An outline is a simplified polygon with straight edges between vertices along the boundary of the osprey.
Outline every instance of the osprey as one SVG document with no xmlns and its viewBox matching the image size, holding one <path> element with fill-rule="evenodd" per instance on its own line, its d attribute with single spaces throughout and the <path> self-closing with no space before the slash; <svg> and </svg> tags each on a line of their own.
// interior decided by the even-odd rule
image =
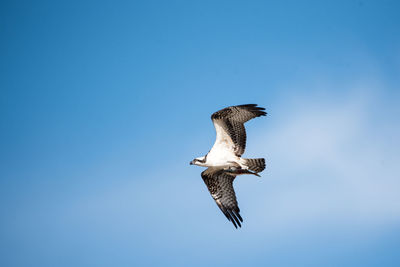
<svg viewBox="0 0 400 267">
<path fill-rule="evenodd" d="M 216 130 L 216 140 L 212 148 L 205 156 L 196 158 L 189 164 L 208 167 L 201 175 L 211 195 L 228 220 L 232 222 L 235 228 L 240 227 L 243 220 L 239 213 L 240 211 L 233 186 L 233 182 L 237 175 L 248 174 L 259 176 L 258 173 L 265 169 L 265 158 L 250 159 L 242 158 L 241 157 L 245 150 L 246 142 L 246 135 L 244 123 L 254 118 L 266 115 L 265 109 L 257 106 L 256 104 L 243 105 L 233 106 L 225 108 L 212 114 L 211 118 Z"/>
</svg>

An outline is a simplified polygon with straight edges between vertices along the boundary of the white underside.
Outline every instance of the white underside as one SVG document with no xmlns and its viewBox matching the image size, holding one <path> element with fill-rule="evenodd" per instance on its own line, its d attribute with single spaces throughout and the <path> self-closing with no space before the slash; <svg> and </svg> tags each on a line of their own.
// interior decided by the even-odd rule
<svg viewBox="0 0 400 267">
<path fill-rule="evenodd" d="M 233 166 L 238 166 L 238 165 L 242 168 L 248 168 L 243 164 L 243 160 L 239 157 L 235 155 L 234 150 L 234 145 L 230 137 L 218 123 L 214 123 L 217 135 L 216 140 L 212 148 L 209 152 L 206 157 L 206 161 L 203 166 L 208 167 L 212 167 L 223 168 Z"/>
</svg>

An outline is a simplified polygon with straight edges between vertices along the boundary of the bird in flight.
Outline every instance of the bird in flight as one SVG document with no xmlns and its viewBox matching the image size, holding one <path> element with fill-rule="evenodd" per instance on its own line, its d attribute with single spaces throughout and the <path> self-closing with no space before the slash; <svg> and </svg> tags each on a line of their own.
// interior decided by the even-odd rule
<svg viewBox="0 0 400 267">
<path fill-rule="evenodd" d="M 200 174 L 211 195 L 228 220 L 232 222 L 235 228 L 240 227 L 243 220 L 241 216 L 233 186 L 233 182 L 237 175 L 250 174 L 258 176 L 265 168 L 265 158 L 247 159 L 241 157 L 245 150 L 246 142 L 246 133 L 244 123 L 254 118 L 266 115 L 265 109 L 254 104 L 247 104 L 245 105 L 231 106 L 218 111 L 212 114 L 211 118 L 216 130 L 216 140 L 212 148 L 205 156 L 196 158 L 189 164 L 196 165 L 208 168 Z"/>
</svg>

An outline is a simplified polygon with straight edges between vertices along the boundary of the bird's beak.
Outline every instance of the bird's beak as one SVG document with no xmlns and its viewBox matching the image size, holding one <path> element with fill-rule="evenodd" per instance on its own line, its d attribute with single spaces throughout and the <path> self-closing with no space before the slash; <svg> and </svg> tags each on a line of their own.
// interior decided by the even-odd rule
<svg viewBox="0 0 400 267">
<path fill-rule="evenodd" d="M 190 165 L 193 165 L 194 164 L 193 161 L 190 161 Z"/>
</svg>

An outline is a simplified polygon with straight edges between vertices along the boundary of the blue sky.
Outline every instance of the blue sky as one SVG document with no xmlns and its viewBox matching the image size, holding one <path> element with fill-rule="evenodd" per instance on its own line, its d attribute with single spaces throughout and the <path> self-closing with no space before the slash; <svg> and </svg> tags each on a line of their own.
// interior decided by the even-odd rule
<svg viewBox="0 0 400 267">
<path fill-rule="evenodd" d="M 400 4 L 396 1 L 83 1 L 59 3 L 52 1 L 3 1 L 0 5 L 0 89 L 0 266 L 132 266 L 136 265 L 189 266 L 217 265 L 324 266 L 398 266 L 400 262 L 400 157 L 399 153 L 400 79 Z M 189 161 L 206 153 L 214 141 L 215 133 L 210 120 L 211 113 L 227 105 L 257 103 L 266 108 L 269 116 L 249 122 L 246 157 L 266 157 L 267 167 L 261 178 L 242 176 L 234 182 L 244 222 L 242 229 L 235 230 L 217 208 L 200 177 L 201 167 L 189 166 Z"/>
</svg>

